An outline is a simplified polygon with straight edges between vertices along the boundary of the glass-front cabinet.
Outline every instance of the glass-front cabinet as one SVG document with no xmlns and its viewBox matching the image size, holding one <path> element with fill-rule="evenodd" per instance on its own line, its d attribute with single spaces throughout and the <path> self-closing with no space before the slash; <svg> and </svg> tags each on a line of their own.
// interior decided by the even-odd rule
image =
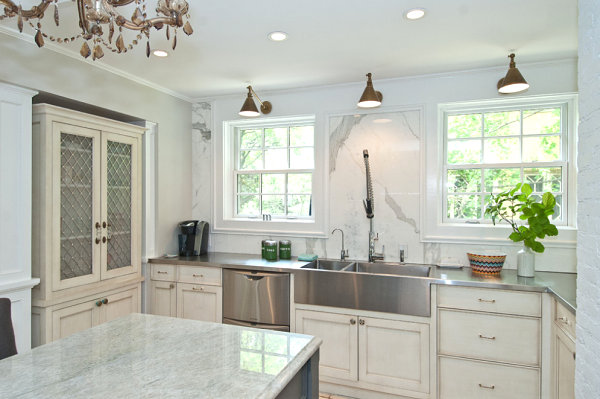
<svg viewBox="0 0 600 399">
<path fill-rule="evenodd" d="M 142 128 L 91 116 L 84 118 L 84 114 L 44 105 L 37 108 L 45 111 L 37 118 L 40 122 L 37 129 L 34 123 L 34 152 L 38 153 L 34 173 L 38 191 L 34 190 L 34 222 L 39 228 L 34 230 L 33 270 L 42 277 L 41 298 L 48 299 L 55 292 L 117 278 L 140 273 L 141 251 L 141 159 L 140 148 Z"/>
</svg>

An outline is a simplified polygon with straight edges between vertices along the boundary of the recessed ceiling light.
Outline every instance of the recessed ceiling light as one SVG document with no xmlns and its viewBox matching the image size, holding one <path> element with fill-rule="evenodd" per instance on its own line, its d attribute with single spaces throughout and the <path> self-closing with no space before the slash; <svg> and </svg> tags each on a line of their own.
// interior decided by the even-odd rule
<svg viewBox="0 0 600 399">
<path fill-rule="evenodd" d="M 153 53 L 156 57 L 162 57 L 160 58 L 168 57 L 168 52 L 163 50 L 154 50 Z"/>
<path fill-rule="evenodd" d="M 277 41 L 277 42 L 286 40 L 288 36 L 287 33 L 280 31 L 275 31 L 268 34 L 268 38 L 273 41 Z"/>
<path fill-rule="evenodd" d="M 410 20 L 415 20 L 423 18 L 425 15 L 425 10 L 421 8 L 417 8 L 409 10 L 405 13 L 405 17 Z"/>
</svg>

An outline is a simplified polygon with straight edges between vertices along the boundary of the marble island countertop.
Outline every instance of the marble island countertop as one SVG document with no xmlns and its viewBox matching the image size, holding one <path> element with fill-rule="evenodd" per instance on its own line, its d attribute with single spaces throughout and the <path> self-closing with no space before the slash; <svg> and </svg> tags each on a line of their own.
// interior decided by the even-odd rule
<svg viewBox="0 0 600 399">
<path fill-rule="evenodd" d="M 321 343 L 320 339 L 305 335 L 247 328 L 189 320 L 138 314 L 132 314 L 39 347 L 28 353 L 17 355 L 0 361 L 0 398 L 7 398 L 189 398 L 275 398 L 318 349 Z"/>
<path fill-rule="evenodd" d="M 433 265 L 429 279 L 434 284 L 456 285 L 489 288 L 543 292 L 548 292 L 552 294 L 564 305 L 574 313 L 576 312 L 576 281 L 577 275 L 573 273 L 537 272 L 533 278 L 526 278 L 517 276 L 516 270 L 505 269 L 497 276 L 485 275 L 474 273 L 467 266 L 459 269 L 441 268 Z M 207 266 L 228 268 L 252 269 L 269 271 L 290 272 L 298 271 L 309 262 L 299 261 L 295 257 L 290 260 L 281 260 L 273 262 L 267 261 L 255 254 L 217 253 L 209 253 L 205 255 L 192 257 L 165 257 L 150 259 L 150 263 L 187 265 L 192 266 Z"/>
</svg>

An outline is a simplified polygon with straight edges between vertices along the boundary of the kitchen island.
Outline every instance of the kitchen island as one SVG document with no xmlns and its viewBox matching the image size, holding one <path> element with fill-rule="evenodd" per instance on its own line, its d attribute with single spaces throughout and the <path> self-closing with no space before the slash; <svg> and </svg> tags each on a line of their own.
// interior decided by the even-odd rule
<svg viewBox="0 0 600 399">
<path fill-rule="evenodd" d="M 318 363 L 320 339 L 310 336 L 148 315 L 132 314 L 39 347 L 28 353 L 17 355 L 0 361 L 0 398 L 7 398 L 184 398 L 191 397 L 214 398 L 296 398 L 301 397 L 318 398 Z"/>
</svg>

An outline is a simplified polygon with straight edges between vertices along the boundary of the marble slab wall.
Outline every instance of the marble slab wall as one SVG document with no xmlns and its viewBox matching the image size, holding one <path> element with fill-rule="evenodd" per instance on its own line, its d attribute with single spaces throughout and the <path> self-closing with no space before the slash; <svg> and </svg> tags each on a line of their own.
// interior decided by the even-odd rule
<svg viewBox="0 0 600 399">
<path fill-rule="evenodd" d="M 378 235 L 376 252 L 384 251 L 385 259 L 391 261 L 399 261 L 399 249 L 405 248 L 405 260 L 409 262 L 436 264 L 443 261 L 467 265 L 466 251 L 489 250 L 488 246 L 480 245 L 425 243 L 420 241 L 420 218 L 421 158 L 425 143 L 422 109 L 389 112 L 345 115 L 330 115 L 326 124 L 329 141 L 329 234 L 335 228 L 341 228 L 345 234 L 345 244 L 351 259 L 367 259 L 369 223 L 362 202 L 366 195 L 366 181 L 363 150 L 368 149 L 373 186 L 375 206 L 373 224 L 374 230 Z M 211 103 L 198 103 L 193 105 L 193 219 L 210 220 L 212 191 L 211 176 L 212 155 L 211 148 Z M 210 238 L 210 251 L 260 254 L 260 241 L 265 238 L 279 239 L 283 237 L 271 236 L 228 234 L 212 234 Z M 292 242 L 292 254 L 313 253 L 321 257 L 338 258 L 341 250 L 341 235 L 337 232 L 327 238 L 289 238 Z M 571 271 L 575 269 L 573 249 L 548 248 L 544 254 L 537 256 L 538 270 Z M 508 254 L 505 268 L 516 268 L 516 254 L 519 246 L 505 245 L 491 248 Z"/>
</svg>

